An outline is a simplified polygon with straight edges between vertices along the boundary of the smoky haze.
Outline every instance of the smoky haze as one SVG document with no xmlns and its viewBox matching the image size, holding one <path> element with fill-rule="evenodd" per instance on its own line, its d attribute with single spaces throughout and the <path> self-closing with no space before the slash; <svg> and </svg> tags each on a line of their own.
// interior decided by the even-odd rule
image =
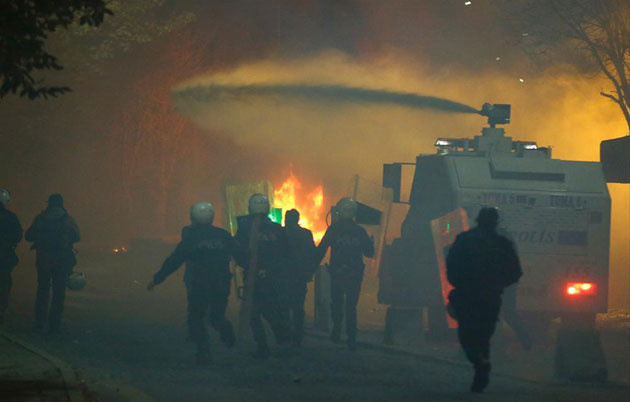
<svg viewBox="0 0 630 402">
<path fill-rule="evenodd" d="M 291 163 L 297 176 L 309 185 L 324 184 L 326 205 L 345 192 L 351 176 L 356 173 L 378 184 L 383 163 L 414 160 L 418 153 L 433 153 L 436 137 L 471 137 L 478 134 L 486 119 L 461 106 L 464 113 L 443 113 L 434 108 L 417 108 L 390 103 L 392 94 L 423 94 L 479 106 L 485 102 L 512 104 L 513 123 L 506 128 L 509 136 L 553 146 L 554 158 L 598 161 L 599 142 L 628 132 L 616 106 L 597 95 L 607 81 L 585 77 L 561 63 L 545 71 L 533 70 L 521 52 L 505 41 L 502 23 L 490 1 L 477 0 L 468 8 L 462 2 L 426 1 L 419 2 L 258 0 L 150 2 L 128 0 L 101 29 L 52 39 L 67 71 L 44 78 L 73 87 L 73 93 L 56 100 L 31 102 L 10 98 L 0 100 L 0 152 L 0 185 L 13 190 L 13 206 L 25 226 L 29 224 L 51 192 L 63 192 L 69 210 L 81 225 L 84 242 L 79 246 L 108 248 L 135 237 L 154 236 L 176 239 L 181 227 L 188 222 L 188 206 L 203 198 L 216 203 L 218 221 L 222 214 L 223 184 L 270 179 L 276 186 L 286 177 Z M 629 226 L 628 186 L 612 185 L 611 305 L 628 307 Z M 353 88 L 353 101 L 337 102 L 315 93 L 287 97 L 274 95 L 200 99 L 180 95 L 193 88 L 203 94 L 207 87 L 240 88 L 297 88 L 301 85 L 307 88 Z M 369 102 L 357 98 L 385 92 L 388 102 Z M 184 21 L 171 27 L 168 21 Z"/>
<path fill-rule="evenodd" d="M 553 147 L 554 157 L 572 160 L 597 160 L 602 133 L 623 132 L 623 122 L 613 104 L 604 103 L 591 88 L 596 82 L 572 72 L 559 69 L 540 77 L 525 77 L 522 83 L 518 75 L 492 72 L 484 75 L 460 69 L 438 74 L 413 57 L 395 52 L 369 62 L 359 61 L 344 53 L 330 50 L 306 58 L 278 58 L 242 64 L 230 71 L 202 74 L 176 86 L 174 90 L 177 110 L 203 130 L 226 136 L 241 146 L 262 152 L 282 170 L 290 163 L 313 183 L 324 183 L 328 204 L 346 191 L 352 175 L 356 173 L 377 184 L 380 180 L 382 163 L 413 161 L 418 153 L 434 153 L 433 143 L 437 137 L 473 138 L 485 124 L 485 118 L 474 114 L 440 113 L 430 109 L 419 109 L 393 104 L 330 101 L 320 96 L 306 96 L 306 90 L 298 96 L 275 90 L 252 94 L 251 90 L 217 93 L 211 88 L 319 88 L 324 85 L 346 88 L 360 88 L 369 93 L 383 87 L 390 93 L 435 93 L 450 99 L 465 99 L 474 105 L 486 102 L 512 103 L 512 124 L 505 127 L 508 134 L 518 140 L 535 141 L 540 145 Z M 613 281 L 614 306 L 625 304 L 623 280 L 628 259 L 626 230 L 628 194 L 622 187 L 610 186 L 613 200 L 613 229 L 611 258 L 612 276 L 619 275 L 619 281 Z M 268 173 L 272 180 L 279 175 L 275 170 Z"/>
</svg>

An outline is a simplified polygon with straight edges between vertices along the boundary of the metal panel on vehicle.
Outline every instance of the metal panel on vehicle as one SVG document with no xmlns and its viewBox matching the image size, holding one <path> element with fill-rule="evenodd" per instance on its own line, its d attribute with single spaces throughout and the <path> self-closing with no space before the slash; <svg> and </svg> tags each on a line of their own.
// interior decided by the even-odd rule
<svg viewBox="0 0 630 402">
<path fill-rule="evenodd" d="M 463 157 L 459 156 L 449 158 L 455 170 L 459 186 L 463 188 L 496 189 L 536 191 L 545 191 L 585 193 L 606 193 L 601 165 L 594 162 L 581 162 L 519 158 L 494 158 L 490 159 L 475 157 Z"/>
</svg>

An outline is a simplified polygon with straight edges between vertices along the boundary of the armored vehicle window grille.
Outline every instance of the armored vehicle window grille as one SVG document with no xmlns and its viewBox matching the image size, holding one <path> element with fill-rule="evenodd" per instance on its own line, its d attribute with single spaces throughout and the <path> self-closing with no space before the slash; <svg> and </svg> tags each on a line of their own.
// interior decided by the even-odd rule
<svg viewBox="0 0 630 402">
<path fill-rule="evenodd" d="M 535 172 L 508 171 L 500 170 L 496 170 L 492 164 L 493 163 L 489 163 L 490 172 L 493 179 L 506 180 L 519 180 L 538 181 L 542 181 L 565 182 L 565 173 Z"/>
</svg>

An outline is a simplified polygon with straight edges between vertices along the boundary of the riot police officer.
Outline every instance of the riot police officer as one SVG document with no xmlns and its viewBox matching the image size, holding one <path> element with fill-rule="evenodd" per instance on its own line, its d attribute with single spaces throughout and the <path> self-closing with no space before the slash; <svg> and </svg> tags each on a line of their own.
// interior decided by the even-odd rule
<svg viewBox="0 0 630 402">
<path fill-rule="evenodd" d="M 36 249 L 37 281 L 38 281 L 36 303 L 36 330 L 43 331 L 48 321 L 50 334 L 56 333 L 60 328 L 64 306 L 67 278 L 76 264 L 76 260 L 73 245 L 81 239 L 79 229 L 73 218 L 65 210 L 62 195 L 57 193 L 49 196 L 46 209 L 37 216 L 25 234 L 25 239 L 33 243 L 32 248 Z M 51 287 L 53 300 L 49 300 Z"/>
<path fill-rule="evenodd" d="M 196 360 L 198 364 L 206 364 L 211 362 L 210 346 L 204 320 L 207 315 L 211 324 L 219 333 L 222 341 L 229 347 L 234 346 L 235 338 L 232 325 L 225 316 L 230 290 L 231 275 L 229 265 L 234 249 L 234 243 L 231 235 L 226 231 L 213 225 L 214 209 L 209 202 L 199 202 L 191 207 L 190 213 L 191 225 L 183 228 L 181 241 L 163 264 L 147 287 L 149 291 L 162 282 L 185 262 L 186 268 L 184 278 L 187 290 L 187 321 L 190 339 L 197 345 Z"/>
<path fill-rule="evenodd" d="M 316 268 L 315 259 L 315 246 L 312 233 L 311 231 L 299 225 L 300 216 L 298 210 L 292 209 L 285 212 L 285 226 L 290 248 L 290 268 L 288 274 L 289 278 L 288 283 L 289 313 L 292 326 L 292 342 L 294 346 L 300 346 L 303 338 L 304 310 L 305 297 L 307 292 L 307 283 L 312 280 L 313 275 Z"/>
<path fill-rule="evenodd" d="M 262 194 L 255 194 L 250 197 L 248 205 L 249 215 L 240 220 L 235 238 L 237 243 L 238 251 L 236 255 L 237 263 L 246 271 L 244 303 L 243 307 L 247 313 L 253 337 L 257 345 L 257 349 L 253 356 L 257 359 L 267 359 L 270 353 L 263 325 L 262 318 L 266 320 L 271 327 L 278 345 L 287 345 L 290 341 L 290 333 L 288 325 L 287 290 L 287 273 L 289 249 L 287 236 L 283 227 L 269 219 L 270 204 L 268 198 Z"/>
<path fill-rule="evenodd" d="M 374 257 L 374 247 L 372 239 L 368 236 L 366 231 L 354 221 L 357 210 L 357 203 L 351 198 L 347 197 L 341 199 L 336 206 L 336 216 L 333 223 L 327 230 L 317 249 L 317 259 L 318 263 L 324 257 L 329 247 L 331 248 L 330 263 L 329 269 L 331 278 L 331 296 L 332 302 L 331 309 L 333 325 L 331 340 L 336 343 L 340 341 L 342 321 L 345 309 L 347 341 L 348 348 L 352 351 L 356 349 L 357 322 L 356 307 L 359 299 L 364 270 L 363 257 Z"/>
<path fill-rule="evenodd" d="M 2 326 L 4 321 L 4 315 L 8 306 L 10 291 L 12 284 L 11 272 L 18 262 L 18 258 L 15 252 L 15 248 L 22 238 L 22 228 L 16 215 L 6 208 L 10 201 L 10 193 L 6 190 L 0 188 L 0 326 Z"/>
<path fill-rule="evenodd" d="M 477 218 L 477 227 L 458 235 L 447 256 L 447 278 L 454 288 L 449 295 L 450 304 L 458 321 L 458 336 L 465 354 L 474 367 L 475 372 L 470 391 L 479 393 L 483 391 L 489 383 L 490 363 L 490 339 L 495 329 L 501 305 L 501 296 L 504 288 L 517 282 L 522 274 L 519 260 L 511 241 L 496 232 L 499 219 L 498 211 L 494 208 L 481 208 Z"/>
</svg>

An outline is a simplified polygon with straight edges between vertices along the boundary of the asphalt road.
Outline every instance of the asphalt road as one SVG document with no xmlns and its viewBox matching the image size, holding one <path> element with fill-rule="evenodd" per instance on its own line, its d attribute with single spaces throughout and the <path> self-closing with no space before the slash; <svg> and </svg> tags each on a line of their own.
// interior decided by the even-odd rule
<svg viewBox="0 0 630 402">
<path fill-rule="evenodd" d="M 303 348 L 282 354 L 277 350 L 268 361 L 256 361 L 249 357 L 254 345 L 244 342 L 231 351 L 220 345 L 215 332 L 212 337 L 214 364 L 208 367 L 198 367 L 193 364 L 194 348 L 185 342 L 185 314 L 184 291 L 180 273 L 151 293 L 146 292 L 145 285 L 162 255 L 156 255 L 143 264 L 132 260 L 94 259 L 87 272 L 91 284 L 81 292 L 68 292 L 64 332 L 53 339 L 33 333 L 32 311 L 34 282 L 33 271 L 26 260 L 16 275 L 13 300 L 7 329 L 40 348 L 63 359 L 78 368 L 90 387 L 100 394 L 102 400 L 159 401 L 363 401 L 466 401 L 470 400 L 505 401 L 629 401 L 630 388 L 618 385 L 578 385 L 527 381 L 504 376 L 494 376 L 484 396 L 469 394 L 468 389 L 472 373 L 470 367 L 405 355 L 392 354 L 372 349 L 361 349 L 353 353 L 324 339 L 307 337 Z M 235 304 L 232 300 L 230 310 L 233 315 Z"/>
</svg>

